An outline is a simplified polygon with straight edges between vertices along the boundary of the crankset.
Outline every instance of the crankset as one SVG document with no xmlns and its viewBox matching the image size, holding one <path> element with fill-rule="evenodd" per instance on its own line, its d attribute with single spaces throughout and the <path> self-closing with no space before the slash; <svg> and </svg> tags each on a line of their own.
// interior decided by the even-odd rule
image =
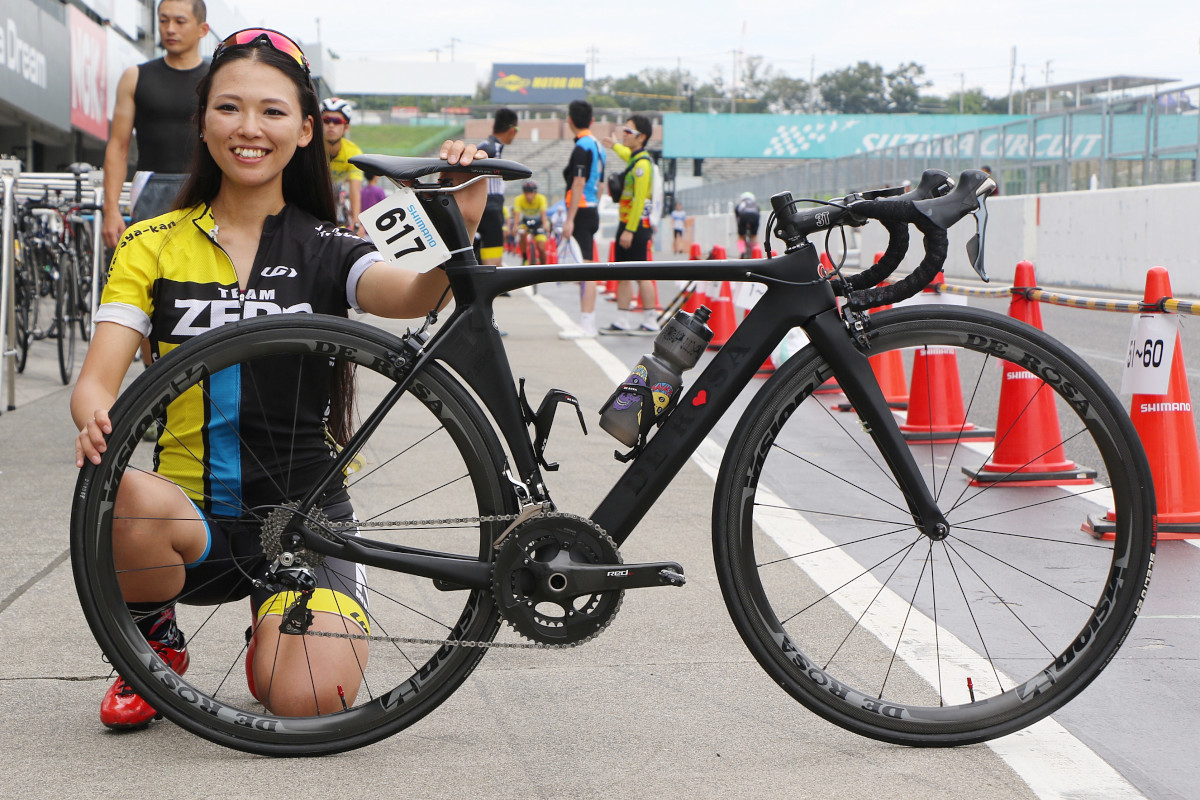
<svg viewBox="0 0 1200 800">
<path fill-rule="evenodd" d="M 612 539 L 593 522 L 573 515 L 551 512 L 523 521 L 512 528 L 496 547 L 492 588 L 502 615 L 519 634 L 533 641 L 549 645 L 568 646 L 581 643 L 599 634 L 611 621 L 620 607 L 625 589 L 657 586 L 684 585 L 683 567 L 673 562 L 624 565 Z"/>
</svg>

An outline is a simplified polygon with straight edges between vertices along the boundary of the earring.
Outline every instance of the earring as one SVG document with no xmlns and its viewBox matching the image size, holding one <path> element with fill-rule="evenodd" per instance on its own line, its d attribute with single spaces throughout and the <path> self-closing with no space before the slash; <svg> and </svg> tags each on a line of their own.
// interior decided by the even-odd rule
<svg viewBox="0 0 1200 800">
<path fill-rule="evenodd" d="M 203 141 L 205 140 L 205 135 L 204 131 L 200 131 L 199 136 L 200 140 Z"/>
</svg>

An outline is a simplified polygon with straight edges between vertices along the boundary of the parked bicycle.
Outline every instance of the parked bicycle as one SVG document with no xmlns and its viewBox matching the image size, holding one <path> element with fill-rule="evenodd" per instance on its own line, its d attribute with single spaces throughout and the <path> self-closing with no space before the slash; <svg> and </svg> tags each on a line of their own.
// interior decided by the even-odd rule
<svg viewBox="0 0 1200 800">
<path fill-rule="evenodd" d="M 729 437 L 716 482 L 711 529 L 716 569 L 729 613 L 750 652 L 787 693 L 824 718 L 865 736 L 906 745 L 947 746 L 978 742 L 1017 731 L 1055 711 L 1085 688 L 1112 658 L 1139 612 L 1153 564 L 1155 507 L 1151 475 L 1140 442 L 1120 402 L 1093 369 L 1055 339 L 1014 319 L 967 307 L 922 304 L 866 315 L 865 310 L 913 296 L 940 271 L 947 252 L 946 229 L 980 207 L 992 184 L 984 173 L 965 171 L 956 184 L 932 170 L 913 193 L 865 192 L 802 210 L 787 192 L 774 197 L 767 230 L 782 239 L 784 254 L 769 259 L 493 267 L 477 266 L 450 185 L 425 179 L 441 171 L 524 179 L 527 168 L 494 159 L 454 168 L 437 159 L 360 156 L 357 166 L 413 187 L 419 207 L 453 256 L 445 266 L 457 305 L 447 320 L 397 337 L 357 320 L 296 314 L 229 323 L 168 353 L 134 381 L 111 409 L 113 428 L 102 463 L 82 468 L 72 504 L 71 549 L 76 586 L 89 625 L 116 670 L 164 716 L 206 739 L 250 752 L 289 755 L 337 752 L 373 743 L 418 721 L 454 693 L 490 647 L 567 647 L 591 640 L 610 624 L 628 589 L 683 586 L 685 570 L 675 562 L 624 564 L 619 549 L 783 337 L 799 325 L 812 341 L 760 387 Z M 350 636 L 370 643 L 356 700 L 335 713 L 305 718 L 279 717 L 256 701 L 242 679 L 246 605 L 178 606 L 192 660 L 184 677 L 158 659 L 127 611 L 111 549 L 114 501 L 124 473 L 155 470 L 155 450 L 141 435 L 185 391 L 205 397 L 214 428 L 236 415 L 208 381 L 222 370 L 280 357 L 326 369 L 332 359 L 357 370 L 361 424 L 320 480 L 302 486 L 276 475 L 291 503 L 239 511 L 261 543 L 278 591 L 295 593 L 279 624 L 290 636 Z M 558 405 L 580 406 L 573 393 L 552 388 L 535 408 L 513 374 L 491 311 L 496 295 L 539 283 L 600 278 L 747 281 L 766 287 L 756 305 L 685 392 L 626 381 L 612 397 L 642 410 L 623 474 L 590 512 L 561 510 L 552 500 L 546 446 Z M 983 465 L 994 445 L 972 444 L 964 433 L 906 443 L 869 365 L 868 356 L 894 351 L 955 356 L 973 405 L 1007 371 L 1025 372 L 1057 400 L 1065 453 L 1099 473 L 1093 487 L 1015 489 L 1000 483 L 970 486 L 960 467 Z M 370 569 L 366 633 L 312 631 L 306 603 L 313 569 L 330 556 Z M 883 261 L 858 276 L 823 271 L 809 236 L 875 219 L 887 226 L 892 238 Z M 241 387 L 261 395 L 278 438 L 241 456 L 243 463 L 285 463 L 291 385 Z M 1115 542 L 1098 542 L 1079 531 L 1093 498 L 1115 511 Z M 907 249 L 909 224 L 923 232 L 926 256 L 910 277 L 881 288 Z M 333 523 L 322 513 L 326 497 L 346 491 L 354 502 L 358 523 Z M 835 378 L 858 418 L 833 413 L 813 392 Z M 402 207 L 390 217 L 398 248 L 419 251 L 421 236 L 411 237 Z M 525 641 L 494 642 L 504 622 Z M 982 273 L 982 235 L 971 250 Z"/>
<path fill-rule="evenodd" d="M 92 300 L 92 219 L 99 206 L 82 202 L 82 182 L 91 168 L 88 164 L 72 164 L 69 168 L 75 179 L 74 197 L 51 196 L 48 188 L 40 200 L 15 204 L 16 251 L 14 296 L 17 324 L 18 371 L 23 371 L 27 362 L 28 349 L 34 341 L 53 338 L 57 347 L 60 379 L 64 385 L 69 383 L 74 373 L 76 333 L 85 341 L 90 339 Z M 52 300 L 53 312 L 40 308 Z"/>
</svg>

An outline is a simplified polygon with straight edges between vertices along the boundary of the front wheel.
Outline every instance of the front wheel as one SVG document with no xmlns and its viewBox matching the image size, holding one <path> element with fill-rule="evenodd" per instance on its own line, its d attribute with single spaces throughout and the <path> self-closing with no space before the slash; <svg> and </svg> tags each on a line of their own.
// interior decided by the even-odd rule
<svg viewBox="0 0 1200 800">
<path fill-rule="evenodd" d="M 913 386 L 909 420 L 919 415 L 919 388 L 944 403 L 961 393 L 966 426 L 934 431 L 934 422 L 910 426 L 908 443 L 950 528 L 949 537 L 935 542 L 918 530 L 885 460 L 853 415 L 830 408 L 830 395 L 813 393 L 833 372 L 811 345 L 788 360 L 756 396 L 732 436 L 722 464 L 714 504 L 714 548 L 723 595 L 739 633 L 760 664 L 795 699 L 841 727 L 887 742 L 941 747 L 979 742 L 1019 730 L 1055 711 L 1091 683 L 1116 651 L 1140 609 L 1153 561 L 1154 487 L 1145 455 L 1124 408 L 1098 375 L 1064 346 L 1034 328 L 1006 317 L 962 307 L 896 309 L 873 315 L 870 356 L 899 358 L 930 386 Z M 1001 380 L 1020 382 L 1025 400 L 1009 414 L 1048 428 L 1020 463 L 995 470 L 1020 433 L 989 440 L 980 428 L 995 421 Z M 1114 509 L 1115 541 L 1100 541 L 1080 530 L 1090 514 L 1102 516 Z M 1037 473 L 1052 461 L 1057 471 Z"/>
<path fill-rule="evenodd" d="M 309 717 L 281 716 L 253 696 L 246 675 L 250 580 L 278 550 L 281 530 L 271 525 L 279 505 L 303 497 L 316 478 L 292 470 L 298 431 L 312 420 L 295 417 L 295 399 L 332 368 L 354 370 L 362 429 L 378 423 L 344 479 L 356 523 L 331 531 L 329 520 L 349 519 L 321 505 L 309 517 L 330 536 L 362 536 L 398 550 L 440 553 L 470 562 L 489 561 L 504 516 L 516 511 L 515 495 L 503 475 L 504 453 L 481 408 L 440 365 L 425 366 L 393 406 L 383 402 L 408 351 L 400 338 L 358 322 L 303 313 L 227 324 L 168 353 L 140 375 L 112 408 L 113 429 L 102 463 L 82 468 L 74 499 L 71 528 L 72 560 L 78 594 L 90 628 L 116 670 L 160 713 L 194 733 L 232 748 L 268 755 L 308 755 L 338 752 L 372 743 L 414 723 L 450 696 L 477 664 L 500 626 L 493 594 L 343 561 L 332 567 L 335 581 L 362 606 L 369 631 L 323 634 L 359 647 L 365 634 L 369 655 L 360 662 L 358 675 L 343 687 L 346 708 Z M 167 465 L 196 502 L 233 519 L 229 555 L 202 566 L 215 574 L 209 582 L 186 583 L 175 611 L 191 657 L 186 676 L 175 672 L 156 656 L 137 629 L 119 585 L 130 573 L 116 568 L 114 528 L 124 522 L 117 514 L 123 481 L 169 480 Z M 250 507 L 241 498 L 254 478 L 270 481 L 279 493 L 272 504 Z M 204 437 L 190 447 L 172 447 L 188 422 L 188 409 L 209 421 Z M 322 641 L 315 630 L 300 636 L 306 653 Z M 280 616 L 264 616 L 261 625 L 280 625 Z M 156 441 L 145 441 L 146 430 L 156 431 Z M 321 667 L 308 665 L 319 680 Z"/>
</svg>

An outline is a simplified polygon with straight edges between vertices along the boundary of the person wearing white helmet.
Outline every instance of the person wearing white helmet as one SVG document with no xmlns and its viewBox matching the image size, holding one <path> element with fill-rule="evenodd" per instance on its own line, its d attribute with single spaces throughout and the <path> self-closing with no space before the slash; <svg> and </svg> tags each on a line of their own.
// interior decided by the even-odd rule
<svg viewBox="0 0 1200 800">
<path fill-rule="evenodd" d="M 331 97 L 322 101 L 320 108 L 323 133 L 338 210 L 338 223 L 361 235 L 366 234 L 359 221 L 361 209 L 361 195 L 364 176 L 362 171 L 349 162 L 350 158 L 364 152 L 347 137 L 351 122 L 351 107 L 349 102 L 337 97 Z"/>
<path fill-rule="evenodd" d="M 735 217 L 737 221 L 737 235 L 743 247 L 742 257 L 750 257 L 753 249 L 758 243 L 758 230 L 760 223 L 760 209 L 753 192 L 746 191 L 741 194 L 734 210 Z"/>
</svg>

